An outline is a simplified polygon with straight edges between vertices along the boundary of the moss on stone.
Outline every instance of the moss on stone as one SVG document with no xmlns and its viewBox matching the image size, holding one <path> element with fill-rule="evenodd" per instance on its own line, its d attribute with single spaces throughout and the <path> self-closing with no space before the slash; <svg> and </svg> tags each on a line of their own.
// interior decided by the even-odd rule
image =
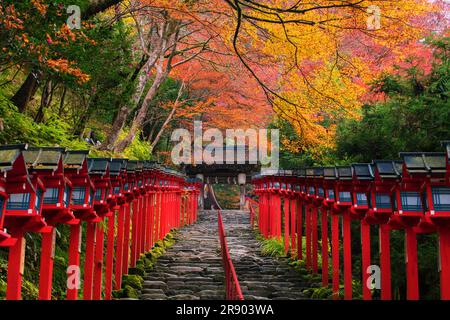
<svg viewBox="0 0 450 320">
<path fill-rule="evenodd" d="M 141 290 L 142 288 L 143 279 L 140 275 L 134 274 L 127 274 L 129 275 L 125 275 L 123 281 L 123 287 L 129 286 L 135 289 Z"/>
</svg>

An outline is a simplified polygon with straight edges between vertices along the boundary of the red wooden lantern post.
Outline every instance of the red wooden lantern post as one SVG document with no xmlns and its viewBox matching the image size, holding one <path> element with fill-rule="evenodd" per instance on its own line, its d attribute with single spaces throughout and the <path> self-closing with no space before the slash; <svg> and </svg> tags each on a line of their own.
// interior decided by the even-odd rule
<svg viewBox="0 0 450 320">
<path fill-rule="evenodd" d="M 425 221 L 422 199 L 422 192 L 423 178 L 418 177 L 414 174 L 410 174 L 409 170 L 404 162 L 398 162 L 377 160 L 374 161 L 376 168 L 376 174 L 385 175 L 393 175 L 402 176 L 401 182 L 396 185 L 394 197 L 396 206 L 393 214 L 390 218 L 389 225 L 399 228 L 405 229 L 405 246 L 406 268 L 407 296 L 407 300 L 419 300 L 418 265 L 416 233 L 422 233 L 435 232 L 435 227 Z"/>
<path fill-rule="evenodd" d="M 122 258 L 124 230 L 124 205 L 126 202 L 126 198 L 123 192 L 123 186 L 126 175 L 126 169 L 127 159 L 111 159 L 109 166 L 111 189 L 110 197 L 108 199 L 111 214 L 108 218 L 107 233 L 107 239 L 106 254 L 104 296 L 105 300 L 112 300 L 112 293 L 113 275 L 115 270 L 115 279 L 116 285 L 120 290 L 121 284 Z M 114 270 L 114 248 L 116 221 L 116 211 L 117 213 L 117 240 L 115 256 L 116 266 Z"/>
<path fill-rule="evenodd" d="M 284 223 L 284 249 L 286 255 L 289 251 L 290 233 L 290 187 L 292 179 L 292 170 L 280 170 L 279 173 L 281 183 L 280 194 L 280 200 L 281 198 L 283 203 Z"/>
<path fill-rule="evenodd" d="M 361 243 L 362 257 L 362 284 L 363 300 L 371 300 L 371 291 L 367 284 L 369 275 L 368 270 L 371 263 L 370 238 L 370 225 L 363 219 L 370 208 L 369 202 L 370 194 L 370 189 L 374 176 L 371 164 L 353 164 L 353 185 L 352 194 L 353 204 L 349 212 L 354 219 L 360 220 Z"/>
<path fill-rule="evenodd" d="M 110 158 L 88 158 L 88 166 L 89 174 L 95 188 L 94 198 L 93 199 L 94 209 L 99 218 L 92 222 L 87 222 L 86 241 L 86 255 L 85 266 L 84 289 L 84 300 L 97 300 L 101 299 L 101 294 L 103 274 L 104 232 L 103 227 L 97 223 L 101 221 L 106 217 L 109 218 L 112 214 L 110 210 L 109 201 L 112 191 L 110 177 Z"/>
<path fill-rule="evenodd" d="M 42 201 L 42 196 L 45 188 L 41 180 L 37 177 L 30 179 L 28 175 L 27 167 L 23 155 L 23 151 L 27 149 L 27 145 L 10 145 L 0 147 L 0 154 L 2 161 L 2 170 L 4 174 L 5 189 L 8 194 L 6 201 L 6 207 L 2 215 L 2 234 L 3 244 L 8 246 L 11 245 L 9 250 L 6 300 L 21 300 L 21 289 L 25 255 L 25 243 L 24 234 L 27 232 L 38 232 L 45 233 L 50 231 L 41 213 Z M 9 238 L 9 233 L 15 241 Z M 5 232 L 3 228 L 5 228 L 9 231 Z"/>
<path fill-rule="evenodd" d="M 297 242 L 296 240 L 297 248 L 297 260 L 303 260 L 303 207 L 305 202 L 306 192 L 306 187 L 305 183 L 306 175 L 306 171 L 303 167 L 294 171 L 296 178 L 295 197 L 296 195 L 296 220 Z"/>
<path fill-rule="evenodd" d="M 76 282 L 71 282 L 67 290 L 67 300 L 76 300 L 78 296 L 79 283 L 81 283 L 79 270 L 81 249 L 81 242 L 82 226 L 81 221 L 94 221 L 98 218 L 94 210 L 93 204 L 94 190 L 94 186 L 90 178 L 88 173 L 87 156 L 90 151 L 67 151 L 64 157 L 64 173 L 70 180 L 72 184 L 72 192 L 70 204 L 70 208 L 79 222 L 70 226 L 70 233 L 68 261 L 71 270 L 68 270 L 68 276 L 73 278 Z"/>
<path fill-rule="evenodd" d="M 335 199 L 335 192 L 334 190 L 337 173 L 335 167 L 323 167 L 323 173 L 322 186 L 324 194 L 324 197 L 322 205 L 322 268 L 322 286 L 328 286 L 329 282 L 328 265 L 329 265 L 328 242 L 328 216 L 334 205 Z M 336 255 L 334 250 L 333 252 L 333 266 L 332 270 L 333 286 L 333 297 L 337 299 L 339 288 L 339 251 Z M 338 250 L 339 247 L 338 221 L 339 217 L 335 215 L 331 215 L 332 219 L 337 218 L 337 223 L 333 223 L 332 230 L 333 230 L 332 237 L 337 235 L 337 243 L 332 240 L 332 246 L 336 245 Z M 337 270 L 335 268 L 337 264 Z"/>
<path fill-rule="evenodd" d="M 335 214 L 331 214 L 331 241 L 332 249 L 331 247 L 332 257 L 332 279 L 333 299 L 339 299 L 339 289 L 340 273 L 339 264 L 340 266 L 339 257 L 339 215 Z M 336 187 L 337 171 L 336 167 L 324 167 L 324 175 L 323 184 L 325 195 L 323 206 L 327 208 L 330 213 L 334 213 L 334 207 L 336 199 Z"/>
<path fill-rule="evenodd" d="M 343 219 L 343 248 L 344 282 L 344 300 L 352 300 L 352 266 L 351 243 L 351 220 L 350 209 L 352 205 L 352 180 L 353 176 L 352 171 L 352 167 L 348 166 L 337 166 L 338 179 L 336 185 L 336 193 L 335 191 L 336 200 L 334 207 L 336 214 L 341 214 Z"/>
<path fill-rule="evenodd" d="M 135 196 L 134 190 L 136 182 L 135 175 L 136 162 L 128 161 L 126 169 L 126 176 L 123 187 L 123 192 L 126 198 L 126 202 L 124 205 L 125 209 L 124 224 L 124 237 L 123 241 L 122 262 L 122 275 L 128 274 L 128 270 L 130 265 L 130 230 L 132 224 L 131 221 L 132 216 L 131 209 L 132 208 Z"/>
<path fill-rule="evenodd" d="M 41 211 L 51 231 L 42 235 L 40 266 L 39 297 L 40 300 L 51 300 L 53 268 L 53 260 L 55 251 L 56 231 L 55 227 L 58 223 L 75 224 L 80 223 L 74 216 L 69 208 L 72 185 L 68 178 L 64 176 L 63 155 L 64 149 L 60 148 L 30 148 L 24 152 L 24 157 L 28 167 L 29 172 L 32 176 L 32 180 L 40 179 L 43 183 L 46 190 L 43 196 L 43 203 Z"/>
<path fill-rule="evenodd" d="M 425 205 L 425 216 L 417 227 L 424 229 L 424 224 L 431 223 L 437 230 L 439 237 L 439 262 L 441 299 L 446 300 L 450 300 L 450 186 L 448 169 L 449 167 L 449 152 L 446 153 L 401 153 L 406 167 L 409 174 L 416 177 L 420 177 L 423 179 L 422 190 L 426 200 Z M 449 151 L 448 143 L 447 145 L 447 151 Z"/>
<path fill-rule="evenodd" d="M 381 272 L 381 300 L 391 300 L 391 278 L 390 255 L 390 232 L 392 225 L 388 224 L 394 209 L 394 194 L 400 179 L 399 168 L 395 166 L 395 162 L 390 165 L 394 165 L 391 172 L 380 171 L 378 166 L 374 165 L 374 180 L 371 185 L 370 200 L 370 204 L 371 208 L 366 213 L 365 221 L 370 224 L 375 224 L 379 225 L 380 266 Z"/>
</svg>

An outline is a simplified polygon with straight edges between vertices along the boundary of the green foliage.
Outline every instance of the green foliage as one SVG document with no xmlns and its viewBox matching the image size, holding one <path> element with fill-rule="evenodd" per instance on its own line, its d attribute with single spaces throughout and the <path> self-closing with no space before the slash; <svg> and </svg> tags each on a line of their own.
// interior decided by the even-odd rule
<svg viewBox="0 0 450 320">
<path fill-rule="evenodd" d="M 284 257 L 285 256 L 284 249 L 284 244 L 281 239 L 275 238 L 271 238 L 264 240 L 261 244 L 261 254 L 264 256 L 280 257 Z"/>
<path fill-rule="evenodd" d="M 380 79 L 374 83 L 374 91 L 384 93 L 388 98 L 386 102 L 363 106 L 361 121 L 351 119 L 342 121 L 338 127 L 336 140 L 338 156 L 348 158 L 356 162 L 369 162 L 373 159 L 397 159 L 399 151 L 441 151 L 440 141 L 450 138 L 450 104 L 449 100 L 450 90 L 450 70 L 449 53 L 450 48 L 449 37 L 438 40 L 429 40 L 430 45 L 434 48 L 435 59 L 431 73 L 426 74 L 416 67 L 400 70 L 399 74 L 386 74 Z"/>
<path fill-rule="evenodd" d="M 30 117 L 18 112 L 16 107 L 6 98 L 0 94 L 0 118 L 3 119 L 3 129 L 0 133 L 0 144 L 26 143 L 37 146 L 53 146 L 57 145 L 71 149 L 89 149 L 86 143 L 72 136 L 70 126 L 55 115 L 54 115 L 44 123 L 39 124 L 34 122 Z"/>
</svg>

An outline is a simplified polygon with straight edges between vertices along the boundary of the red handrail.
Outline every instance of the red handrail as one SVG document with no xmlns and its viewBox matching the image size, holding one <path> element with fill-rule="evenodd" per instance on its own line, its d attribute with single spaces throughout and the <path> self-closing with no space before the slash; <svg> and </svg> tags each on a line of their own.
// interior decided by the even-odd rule
<svg viewBox="0 0 450 320">
<path fill-rule="evenodd" d="M 226 300 L 244 300 L 237 276 L 229 253 L 225 232 L 223 224 L 222 215 L 220 210 L 218 210 L 218 226 L 222 257 L 225 274 L 226 290 Z"/>
</svg>

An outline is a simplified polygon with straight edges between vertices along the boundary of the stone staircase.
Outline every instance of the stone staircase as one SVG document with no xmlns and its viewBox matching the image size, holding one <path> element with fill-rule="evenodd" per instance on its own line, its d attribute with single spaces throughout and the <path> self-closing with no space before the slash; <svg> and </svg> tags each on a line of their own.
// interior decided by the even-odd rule
<svg viewBox="0 0 450 320">
<path fill-rule="evenodd" d="M 177 243 L 167 250 L 164 256 L 160 257 L 153 267 L 145 277 L 140 299 L 147 300 L 199 300 L 221 300 L 225 299 L 224 275 L 221 260 L 217 226 L 217 211 L 200 211 L 198 223 L 180 230 L 176 237 Z M 223 218 L 231 256 L 233 261 L 245 300 L 306 299 L 302 291 L 312 285 L 301 280 L 301 276 L 288 266 L 286 258 L 263 257 L 260 253 L 260 246 L 249 226 L 249 214 L 245 211 L 223 211 Z"/>
</svg>

